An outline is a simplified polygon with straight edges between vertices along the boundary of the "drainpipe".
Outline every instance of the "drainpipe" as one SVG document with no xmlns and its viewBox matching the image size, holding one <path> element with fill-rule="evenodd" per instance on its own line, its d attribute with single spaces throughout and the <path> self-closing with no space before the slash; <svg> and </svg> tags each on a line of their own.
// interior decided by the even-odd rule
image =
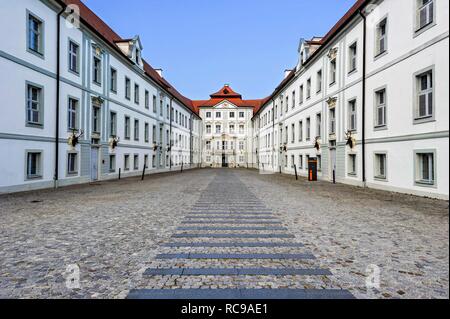
<svg viewBox="0 0 450 319">
<path fill-rule="evenodd" d="M 366 185 L 366 127 L 366 58 L 367 36 L 367 20 L 366 16 L 362 10 L 360 10 L 360 14 L 363 20 L 363 55 L 362 78 L 362 181 L 365 187 Z"/>
<path fill-rule="evenodd" d="M 273 107 L 272 112 L 272 149 L 272 153 L 271 157 L 272 167 L 273 171 L 275 171 L 274 162 L 274 155 L 276 150 L 275 147 L 275 134 L 274 136 L 275 130 L 275 100 L 276 99 L 272 98 L 272 103 Z"/>
<path fill-rule="evenodd" d="M 61 29 L 60 20 L 61 16 L 65 10 L 64 6 L 57 16 L 57 41 L 56 46 L 57 46 L 56 69 L 56 110 L 55 114 L 56 118 L 55 129 L 55 162 L 54 185 L 55 190 L 58 186 L 59 176 L 59 128 L 60 123 L 59 119 L 60 109 L 60 50 L 60 37 Z"/>
<path fill-rule="evenodd" d="M 190 150 L 189 159 L 190 157 L 190 167 L 192 167 L 193 161 L 193 120 L 193 113 L 191 113 L 190 116 Z"/>
<path fill-rule="evenodd" d="M 169 114 L 170 119 L 169 120 L 170 124 L 169 139 L 169 150 L 170 148 L 169 155 L 169 170 L 173 169 L 172 168 L 172 155 L 171 157 L 172 151 L 172 146 L 173 142 L 172 133 L 172 126 L 173 116 L 172 107 L 173 97 L 171 97 L 170 101 L 169 112 L 170 116 Z"/>
</svg>

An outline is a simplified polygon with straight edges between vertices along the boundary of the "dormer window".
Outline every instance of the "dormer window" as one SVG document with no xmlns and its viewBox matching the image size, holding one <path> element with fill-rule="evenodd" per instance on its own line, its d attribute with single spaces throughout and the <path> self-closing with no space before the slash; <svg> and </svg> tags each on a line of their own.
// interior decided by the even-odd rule
<svg viewBox="0 0 450 319">
<path fill-rule="evenodd" d="M 142 52 L 143 48 L 140 40 L 138 36 L 137 36 L 132 39 L 117 41 L 116 43 L 117 45 L 126 56 L 135 64 L 141 68 L 143 68 Z"/>
</svg>

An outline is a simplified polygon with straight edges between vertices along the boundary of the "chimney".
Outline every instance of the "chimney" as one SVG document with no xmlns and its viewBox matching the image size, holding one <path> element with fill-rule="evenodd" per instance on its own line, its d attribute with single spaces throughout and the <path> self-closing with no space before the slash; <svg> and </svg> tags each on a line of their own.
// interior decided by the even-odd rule
<svg viewBox="0 0 450 319">
<path fill-rule="evenodd" d="M 155 69 L 155 70 L 159 75 L 162 79 L 163 77 L 163 69 Z"/>
<path fill-rule="evenodd" d="M 288 76 L 292 71 L 293 70 L 288 70 L 287 68 L 284 72 L 284 78 L 287 78 Z"/>
</svg>

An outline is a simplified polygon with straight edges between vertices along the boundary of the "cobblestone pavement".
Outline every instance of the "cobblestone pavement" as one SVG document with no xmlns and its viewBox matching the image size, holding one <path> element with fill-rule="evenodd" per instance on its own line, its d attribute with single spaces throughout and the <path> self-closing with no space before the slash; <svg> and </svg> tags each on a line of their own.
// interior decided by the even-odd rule
<svg viewBox="0 0 450 319">
<path fill-rule="evenodd" d="M 254 288 L 280 291 L 287 297 L 285 288 L 292 292 L 319 291 L 314 297 L 324 297 L 322 293 L 349 292 L 358 298 L 449 298 L 448 202 L 420 198 L 321 182 L 313 184 L 282 175 L 259 175 L 257 171 L 237 170 L 197 170 L 180 174 L 152 176 L 143 182 L 133 179 L 55 190 L 0 196 L 0 298 L 126 298 L 136 292 L 155 293 L 156 289 L 189 292 L 197 288 L 227 291 L 232 298 L 232 291 L 242 291 Z M 66 288 L 66 266 L 74 264 L 80 266 L 81 288 L 72 290 Z M 379 266 L 381 285 L 379 290 L 366 290 L 367 267 L 371 265 Z M 221 201 L 214 190 L 220 190 L 224 198 L 235 198 L 235 203 Z"/>
</svg>

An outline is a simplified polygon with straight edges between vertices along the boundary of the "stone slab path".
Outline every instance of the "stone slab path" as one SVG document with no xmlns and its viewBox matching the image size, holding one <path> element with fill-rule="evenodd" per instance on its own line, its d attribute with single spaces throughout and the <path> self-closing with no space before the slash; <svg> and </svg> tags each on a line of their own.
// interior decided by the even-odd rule
<svg viewBox="0 0 450 319">
<path fill-rule="evenodd" d="M 283 221 L 268 208 L 252 193 L 240 179 L 238 174 L 227 171 L 219 171 L 214 179 L 201 195 L 199 201 L 189 211 L 169 243 L 161 245 L 162 253 L 158 254 L 153 262 L 153 267 L 149 268 L 143 273 L 144 281 L 143 287 L 131 290 L 128 299 L 354 299 L 353 295 L 348 290 L 323 285 L 333 273 L 328 269 L 323 269 L 312 252 L 305 251 L 303 243 L 296 242 L 295 236 L 283 225 Z M 303 289 L 288 289 L 279 287 L 256 289 L 263 281 L 270 281 L 268 275 L 273 281 L 296 280 L 305 284 Z M 190 288 L 204 282 L 223 282 L 217 288 L 195 289 Z M 214 248 L 229 248 L 221 252 Z M 199 279 L 190 283 L 189 278 Z M 166 283 L 163 288 L 159 288 L 162 282 Z M 197 249 L 203 248 L 200 254 Z M 275 248 L 277 252 L 269 252 Z M 189 268 L 185 265 L 189 260 Z"/>
</svg>

